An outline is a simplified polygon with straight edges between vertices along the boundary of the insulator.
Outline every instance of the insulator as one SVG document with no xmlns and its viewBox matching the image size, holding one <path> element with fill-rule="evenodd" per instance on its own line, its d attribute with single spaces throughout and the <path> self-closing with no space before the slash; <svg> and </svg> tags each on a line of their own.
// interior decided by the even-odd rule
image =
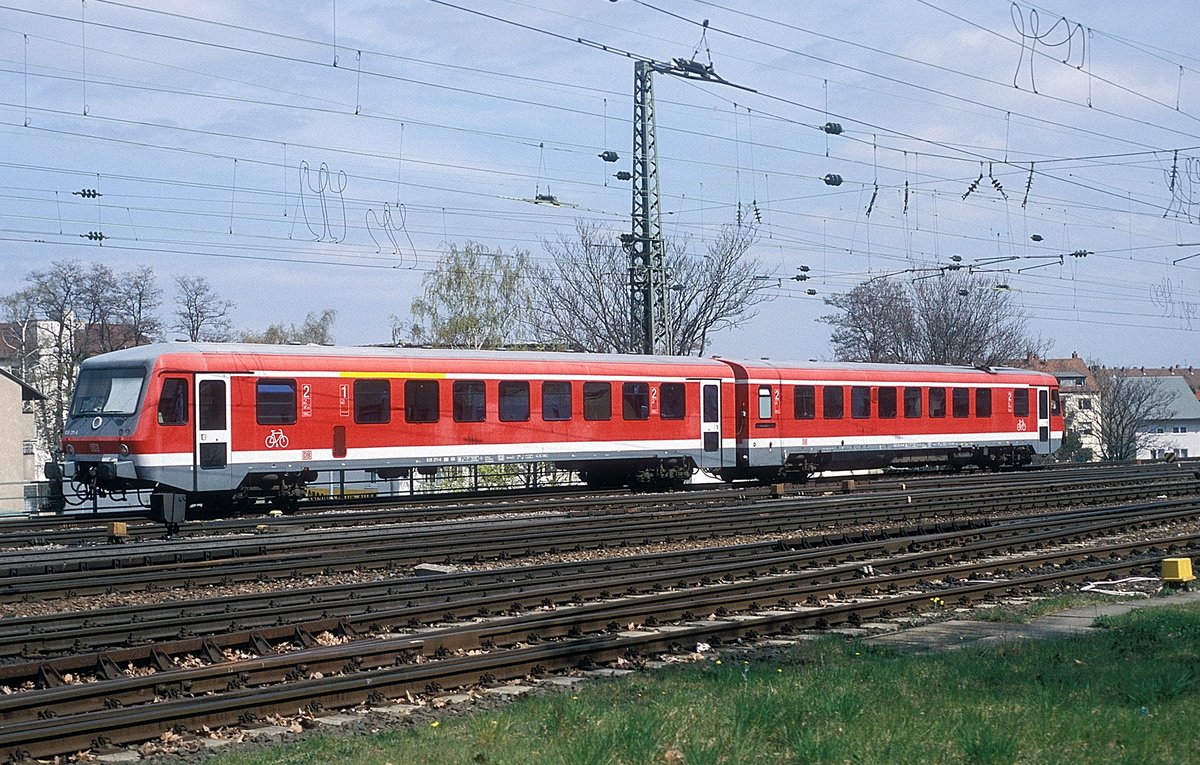
<svg viewBox="0 0 1200 765">
<path fill-rule="evenodd" d="M 1035 242 L 1039 242 L 1043 241 L 1043 239 L 1042 235 L 1038 234 L 1034 234 L 1030 236 L 1031 240 Z"/>
<path fill-rule="evenodd" d="M 954 271 L 960 270 L 962 267 L 960 263 L 950 263 L 945 267 L 947 270 Z"/>
<path fill-rule="evenodd" d="M 615 151 L 607 150 L 598 155 L 603 161 L 608 162 L 615 162 L 619 160 L 619 155 Z"/>
<path fill-rule="evenodd" d="M 1071 253 L 1072 257 L 1080 258 L 1085 257 L 1090 253 L 1085 250 L 1078 250 Z"/>
<path fill-rule="evenodd" d="M 841 176 L 836 174 L 828 174 L 821 179 L 825 182 L 824 183 L 830 186 L 838 186 L 842 184 L 843 180 Z"/>
<path fill-rule="evenodd" d="M 815 289 L 810 288 L 804 292 L 808 295 L 815 295 L 817 294 L 817 290 Z"/>
<path fill-rule="evenodd" d="M 811 269 L 806 265 L 798 266 L 798 270 L 802 272 L 807 272 Z"/>
<path fill-rule="evenodd" d="M 823 131 L 831 135 L 842 135 L 843 129 L 840 123 L 826 122 L 822 128 Z"/>
<path fill-rule="evenodd" d="M 77 195 L 83 198 L 96 198 L 102 195 L 95 189 L 84 188 L 79 191 L 72 192 L 73 195 Z"/>
<path fill-rule="evenodd" d="M 792 279 L 799 282 L 808 280 L 809 276 L 806 274 L 798 274 L 794 276 L 793 275 Z"/>
<path fill-rule="evenodd" d="M 635 242 L 636 238 L 634 234 L 630 233 L 623 233 L 619 236 L 622 245 L 629 246 Z"/>
<path fill-rule="evenodd" d="M 968 290 L 964 288 L 960 288 L 956 293 L 960 296 L 964 296 L 964 297 L 969 295 L 969 291 Z"/>
<path fill-rule="evenodd" d="M 107 238 L 102 232 L 96 231 L 90 231 L 85 234 L 80 234 L 80 236 L 89 240 L 96 241 L 101 241 Z"/>
<path fill-rule="evenodd" d="M 962 258 L 961 255 L 955 254 L 950 256 L 950 260 L 956 262 L 961 262 Z"/>
<path fill-rule="evenodd" d="M 628 181 L 632 179 L 632 174 L 627 171 L 619 171 L 613 175 L 619 180 L 624 181 Z"/>
</svg>

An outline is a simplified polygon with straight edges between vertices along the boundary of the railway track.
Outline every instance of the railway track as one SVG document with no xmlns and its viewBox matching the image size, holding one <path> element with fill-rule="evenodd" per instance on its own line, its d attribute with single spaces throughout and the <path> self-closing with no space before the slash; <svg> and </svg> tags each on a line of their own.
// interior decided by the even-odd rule
<svg viewBox="0 0 1200 765">
<path fill-rule="evenodd" d="M 1006 508 L 1006 517 L 972 518 L 949 507 L 943 489 L 905 494 L 911 501 L 872 505 L 863 497 L 839 498 L 827 510 L 850 519 L 843 528 L 827 517 L 813 527 L 826 530 L 763 542 L 619 557 L 617 542 L 604 560 L 562 562 L 280 593 L 199 600 L 172 606 L 138 603 L 101 612 L 0 619 L 1 684 L 20 691 L 0 696 L 0 756 L 46 756 L 107 744 L 147 740 L 170 728 L 216 727 L 301 709 L 314 711 L 461 686 L 490 683 L 623 658 L 632 659 L 693 646 L 928 612 L 934 595 L 949 603 L 970 602 L 1155 568 L 1166 554 L 1195 555 L 1200 548 L 1200 490 L 1186 473 L 1159 484 L 1116 491 L 1108 484 L 1106 504 L 1082 495 L 1082 486 L 1062 486 L 1063 510 L 1045 511 L 1053 502 L 1034 503 L 1034 492 L 1004 492 L 988 500 Z M 765 510 L 753 501 L 741 523 L 785 528 L 774 515 L 814 513 L 814 507 Z M 699 534 L 684 512 L 665 511 L 654 534 L 669 537 L 667 520 L 678 523 L 675 539 Z M 575 527 L 576 536 L 598 534 L 604 524 Z M 608 524 L 630 521 L 626 513 L 607 513 Z M 981 494 L 956 500 L 978 510 Z M 703 539 L 719 541 L 728 531 L 719 527 Z M 940 521 L 917 522 L 933 509 Z M 223 564 L 263 562 L 252 556 Z M 632 537 L 640 540 L 651 533 L 640 527 Z M 459 543 L 470 550 L 461 527 Z"/>
</svg>

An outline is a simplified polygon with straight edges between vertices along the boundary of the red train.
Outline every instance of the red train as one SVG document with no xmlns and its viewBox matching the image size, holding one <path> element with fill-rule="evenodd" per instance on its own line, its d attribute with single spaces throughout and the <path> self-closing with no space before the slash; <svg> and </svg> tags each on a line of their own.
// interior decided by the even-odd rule
<svg viewBox="0 0 1200 765">
<path fill-rule="evenodd" d="M 682 484 L 700 470 L 722 479 L 801 480 L 818 471 L 904 465 L 1017 466 L 1057 449 L 1063 429 L 1055 377 L 1020 369 L 818 363 L 802 364 L 680 357 L 176 343 L 145 346 L 97 356 L 83 362 L 65 429 L 62 472 L 82 499 L 148 489 L 168 518 L 179 518 L 188 504 L 291 500 L 323 472 L 364 469 L 386 479 L 453 465 L 546 462 L 577 473 L 591 485 L 644 487 Z"/>
</svg>

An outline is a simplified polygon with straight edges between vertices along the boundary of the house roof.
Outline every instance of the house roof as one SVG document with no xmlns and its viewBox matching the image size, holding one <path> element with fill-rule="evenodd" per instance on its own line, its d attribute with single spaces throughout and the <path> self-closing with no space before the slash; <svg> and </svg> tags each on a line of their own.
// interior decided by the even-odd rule
<svg viewBox="0 0 1200 765">
<path fill-rule="evenodd" d="M 1182 376 L 1166 375 L 1155 376 L 1147 375 L 1145 377 L 1153 377 L 1158 385 L 1164 386 L 1174 398 L 1169 402 L 1169 408 L 1174 411 L 1174 416 L 1169 420 L 1200 420 L 1200 404 L 1188 383 Z M 1129 376 L 1141 377 L 1141 374 Z"/>
<path fill-rule="evenodd" d="M 1065 378 L 1080 378 L 1084 381 L 1082 388 L 1074 388 L 1067 392 L 1075 391 L 1096 392 L 1097 388 L 1094 376 L 1084 360 L 1074 353 L 1070 358 L 1043 359 L 1031 354 L 1024 359 L 1014 362 L 1015 366 L 1050 374 L 1061 380 Z"/>
<path fill-rule="evenodd" d="M 23 380 L 1 368 L 0 369 L 0 378 L 6 378 L 18 384 L 22 390 L 22 401 L 46 400 L 46 396 Z"/>
</svg>

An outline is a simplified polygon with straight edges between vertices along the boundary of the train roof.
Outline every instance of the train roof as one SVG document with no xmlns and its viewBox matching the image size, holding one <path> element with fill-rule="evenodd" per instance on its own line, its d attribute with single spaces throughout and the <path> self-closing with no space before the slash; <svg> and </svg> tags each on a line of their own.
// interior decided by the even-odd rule
<svg viewBox="0 0 1200 765">
<path fill-rule="evenodd" d="M 758 371 L 808 370 L 850 374 L 893 374 L 902 370 L 909 374 L 944 374 L 949 372 L 1044 377 L 1048 375 L 1021 368 L 839 362 L 774 360 L 770 359 L 744 360 L 720 357 L 658 356 L 530 351 L 436 349 L 389 346 L 343 346 L 186 342 L 172 342 L 139 346 L 95 356 L 83 362 L 89 366 L 148 365 L 163 356 L 226 357 L 246 362 L 248 357 L 305 358 L 355 358 L 359 359 L 431 361 L 441 359 L 513 362 L 614 364 L 635 365 L 647 363 L 680 367 L 727 369 L 729 365 L 736 365 L 751 373 Z"/>
<path fill-rule="evenodd" d="M 789 370 L 817 370 L 851 374 L 856 373 L 877 373 L 884 374 L 902 371 L 913 374 L 958 373 L 966 373 L 1002 375 L 1017 375 L 1039 377 L 1054 377 L 1049 374 L 1023 368 L 1009 366 L 910 364 L 875 363 L 855 362 L 829 362 L 813 360 L 805 362 L 765 359 L 751 361 L 716 357 L 731 363 L 739 365 L 749 371 L 760 370 L 784 371 Z"/>
<path fill-rule="evenodd" d="M 725 367 L 726 365 L 714 359 L 685 356 L 646 356 L 642 355 L 528 351 L 440 349 L 393 346 L 331 346 L 321 345 L 180 342 L 150 344 L 103 354 L 85 361 L 109 365 L 145 363 L 166 355 L 179 356 L 222 356 L 235 357 L 258 356 L 301 358 L 333 358 L 438 360 L 436 359 L 557 362 L 572 363 L 610 363 L 631 364 L 646 363 L 697 366 Z"/>
</svg>

